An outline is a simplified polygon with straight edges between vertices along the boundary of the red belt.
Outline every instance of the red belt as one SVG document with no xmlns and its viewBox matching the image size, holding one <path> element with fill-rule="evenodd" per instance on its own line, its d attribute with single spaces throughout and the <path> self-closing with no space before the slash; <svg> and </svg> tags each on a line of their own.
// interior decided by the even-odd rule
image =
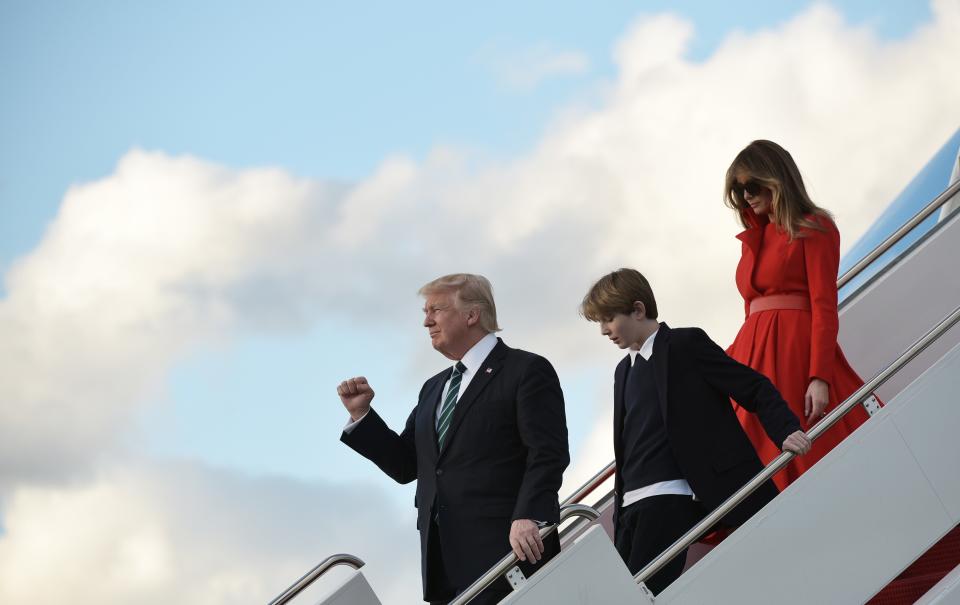
<svg viewBox="0 0 960 605">
<path fill-rule="evenodd" d="M 758 297 L 750 300 L 750 314 L 771 310 L 802 310 L 809 311 L 811 308 L 808 296 L 795 294 L 778 294 Z"/>
</svg>

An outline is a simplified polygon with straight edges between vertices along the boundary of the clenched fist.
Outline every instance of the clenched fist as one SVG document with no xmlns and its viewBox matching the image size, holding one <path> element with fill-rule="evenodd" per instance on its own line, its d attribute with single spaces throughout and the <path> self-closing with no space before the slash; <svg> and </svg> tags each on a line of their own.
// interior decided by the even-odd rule
<svg viewBox="0 0 960 605">
<path fill-rule="evenodd" d="M 373 390 L 368 383 L 365 377 L 360 376 L 348 379 L 340 383 L 337 388 L 337 392 L 344 406 L 350 415 L 352 421 L 360 420 L 368 411 L 372 400 L 375 394 Z"/>
</svg>

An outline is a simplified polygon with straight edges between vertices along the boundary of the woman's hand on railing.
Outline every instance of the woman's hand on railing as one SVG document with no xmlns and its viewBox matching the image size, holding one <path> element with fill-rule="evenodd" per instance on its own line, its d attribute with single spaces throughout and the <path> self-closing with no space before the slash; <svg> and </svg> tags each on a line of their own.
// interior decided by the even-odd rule
<svg viewBox="0 0 960 605">
<path fill-rule="evenodd" d="M 789 451 L 797 455 L 801 455 L 807 453 L 810 449 L 812 445 L 812 442 L 803 431 L 796 431 L 787 437 L 782 444 L 781 450 L 785 452 Z"/>
</svg>

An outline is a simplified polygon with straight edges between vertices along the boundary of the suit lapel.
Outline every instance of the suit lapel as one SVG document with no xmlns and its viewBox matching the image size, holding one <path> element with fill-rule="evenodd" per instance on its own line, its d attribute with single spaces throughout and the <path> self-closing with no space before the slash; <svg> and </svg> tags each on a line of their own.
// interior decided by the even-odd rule
<svg viewBox="0 0 960 605">
<path fill-rule="evenodd" d="M 744 269 L 748 277 L 750 287 L 754 292 L 756 297 L 761 295 L 754 284 L 754 275 L 762 244 L 764 231 L 763 226 L 758 226 L 746 230 L 737 235 L 737 239 L 741 240 L 746 247 L 750 252 L 749 257 L 745 257 L 742 262 L 750 263 Z"/>
<path fill-rule="evenodd" d="M 669 350 L 670 328 L 666 323 L 661 323 L 657 334 L 654 341 L 652 358 L 654 363 L 654 375 L 662 416 L 666 424 L 667 419 L 667 408 L 668 394 L 667 390 L 668 382 L 668 362 Z"/>
<path fill-rule="evenodd" d="M 623 426 L 625 410 L 625 386 L 627 374 L 630 366 L 628 354 L 618 365 L 615 372 L 614 383 L 614 437 L 615 457 L 619 460 L 623 448 L 622 437 Z"/>
<path fill-rule="evenodd" d="M 503 360 L 509 349 L 499 338 L 498 343 L 483 362 L 477 369 L 467 388 L 460 396 L 454 409 L 452 420 L 445 439 L 445 446 L 441 455 L 448 450 L 451 443 L 455 438 L 458 430 L 470 408 L 476 403 L 478 396 L 491 381 L 498 375 L 503 364 Z"/>
<path fill-rule="evenodd" d="M 452 368 L 435 377 L 425 391 L 424 397 L 419 404 L 423 410 L 418 414 L 417 434 L 426 435 L 429 442 L 427 451 L 431 452 L 431 459 L 436 460 L 439 454 L 438 449 L 438 440 L 436 430 L 436 414 L 444 384 L 449 380 Z"/>
<path fill-rule="evenodd" d="M 755 227 L 743 231 L 736 236 L 736 238 L 743 242 L 752 253 L 755 260 L 759 255 L 760 247 L 762 243 L 763 229 L 759 227 Z"/>
</svg>

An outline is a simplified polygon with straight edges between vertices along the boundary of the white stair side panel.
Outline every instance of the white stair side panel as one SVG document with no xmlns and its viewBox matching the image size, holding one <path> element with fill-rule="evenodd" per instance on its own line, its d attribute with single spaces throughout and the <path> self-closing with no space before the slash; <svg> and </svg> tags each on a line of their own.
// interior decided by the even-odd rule
<svg viewBox="0 0 960 605">
<path fill-rule="evenodd" d="M 382 605 L 380 601 L 363 575 L 361 571 L 355 571 L 333 592 L 328 596 L 317 603 L 317 605 Z"/>
<path fill-rule="evenodd" d="M 958 523 L 954 515 L 960 493 L 960 472 L 949 473 L 949 467 L 960 461 L 960 442 L 957 438 L 960 416 L 956 393 L 960 384 L 960 350 L 957 346 L 881 411 L 656 598 L 657 604 L 722 602 L 741 603 L 860 603 L 869 598 Z"/>
<path fill-rule="evenodd" d="M 912 453 L 922 468 L 927 479 L 940 495 L 944 508 L 950 513 L 955 525 L 960 523 L 960 424 L 960 413 L 947 413 L 939 406 L 927 405 L 927 400 L 946 397 L 949 407 L 960 408 L 960 364 L 956 360 L 960 355 L 960 345 L 944 357 L 941 363 L 933 368 L 899 397 L 891 408 L 890 413 L 904 440 L 908 443 Z M 953 370 L 952 374 L 947 371 L 951 358 Z M 952 443 L 952 447 L 944 446 Z"/>
</svg>

